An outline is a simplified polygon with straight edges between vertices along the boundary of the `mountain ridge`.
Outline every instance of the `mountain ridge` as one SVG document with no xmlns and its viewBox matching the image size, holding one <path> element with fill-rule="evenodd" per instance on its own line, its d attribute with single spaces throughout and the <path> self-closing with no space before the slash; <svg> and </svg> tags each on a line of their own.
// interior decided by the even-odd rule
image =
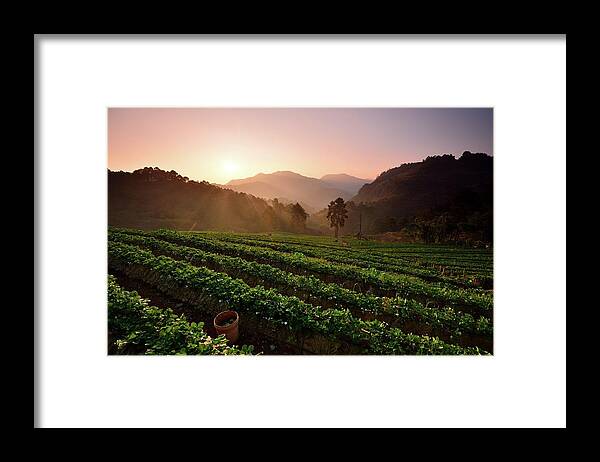
<svg viewBox="0 0 600 462">
<path fill-rule="evenodd" d="M 259 173 L 251 177 L 229 180 L 223 187 L 257 196 L 269 200 L 281 198 L 306 204 L 311 209 L 318 210 L 323 208 L 338 197 L 348 200 L 358 191 L 359 187 L 364 184 L 365 180 L 345 174 L 338 174 L 324 175 L 327 180 L 305 176 L 289 170 L 283 170 L 270 173 Z"/>
<path fill-rule="evenodd" d="M 131 172 L 108 171 L 108 221 L 110 226 L 151 229 L 162 227 L 177 229 L 213 229 L 252 232 L 272 230 L 293 230 L 312 233 L 330 233 L 326 215 L 326 204 L 340 196 L 347 202 L 348 218 L 343 230 L 343 234 L 364 234 L 397 233 L 408 241 L 443 242 L 493 242 L 493 157 L 486 154 L 466 151 L 458 158 L 449 154 L 430 156 L 420 162 L 406 163 L 382 172 L 372 181 L 361 185 L 354 194 L 331 186 L 331 180 L 351 180 L 355 187 L 364 180 L 345 174 L 328 174 L 319 179 L 307 177 L 291 171 L 282 171 L 231 181 L 243 183 L 238 185 L 218 185 L 190 180 L 174 171 L 167 172 L 155 167 L 148 167 Z M 310 215 L 306 223 L 309 227 L 298 228 L 292 217 L 295 203 L 299 203 Z M 275 197 L 261 198 L 260 193 Z M 245 189 L 252 192 L 239 191 L 235 188 Z"/>
</svg>

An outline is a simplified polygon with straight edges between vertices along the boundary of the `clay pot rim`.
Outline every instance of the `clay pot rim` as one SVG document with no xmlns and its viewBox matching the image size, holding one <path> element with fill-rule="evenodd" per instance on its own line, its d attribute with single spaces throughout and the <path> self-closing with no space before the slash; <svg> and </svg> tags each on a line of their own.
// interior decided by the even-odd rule
<svg viewBox="0 0 600 462">
<path fill-rule="evenodd" d="M 214 317 L 213 322 L 215 328 L 226 329 L 230 329 L 234 327 L 239 321 L 239 315 L 236 311 L 232 310 L 226 310 L 219 313 Z M 235 316 L 233 323 L 232 322 L 229 326 L 225 326 L 218 324 L 217 325 L 217 320 L 219 317 L 223 317 L 226 319 L 230 319 L 224 315 L 234 314 Z M 220 321 L 223 319 L 219 319 Z"/>
</svg>

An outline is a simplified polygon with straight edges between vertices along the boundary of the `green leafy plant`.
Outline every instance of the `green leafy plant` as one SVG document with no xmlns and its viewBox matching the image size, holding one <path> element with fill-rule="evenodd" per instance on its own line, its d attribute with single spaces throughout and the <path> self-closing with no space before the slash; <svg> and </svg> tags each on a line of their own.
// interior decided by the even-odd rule
<svg viewBox="0 0 600 462">
<path fill-rule="evenodd" d="M 169 308 L 159 308 L 149 305 L 147 300 L 143 299 L 135 292 L 127 291 L 120 287 L 114 277 L 109 274 L 108 281 L 108 326 L 110 331 L 118 337 L 115 341 L 117 352 L 122 354 L 133 348 L 136 352 L 140 351 L 148 355 L 229 355 L 252 354 L 253 347 L 244 345 L 240 348 L 227 345 L 227 339 L 223 336 L 212 338 L 203 330 L 203 323 L 188 322 L 183 315 L 178 316 Z"/>
<path fill-rule="evenodd" d="M 444 342 L 438 338 L 421 335 L 408 334 L 379 320 L 367 321 L 354 317 L 348 309 L 324 308 L 304 302 L 297 297 L 281 295 L 276 289 L 267 289 L 259 285 L 252 288 L 241 280 L 216 271 L 164 256 L 157 256 L 138 247 L 110 240 L 109 245 L 109 267 L 125 272 L 155 286 L 179 299 L 205 303 L 214 303 L 224 307 L 254 314 L 264 319 L 296 332 L 307 331 L 360 346 L 366 353 L 383 354 L 487 354 L 477 347 L 464 347 Z"/>
</svg>

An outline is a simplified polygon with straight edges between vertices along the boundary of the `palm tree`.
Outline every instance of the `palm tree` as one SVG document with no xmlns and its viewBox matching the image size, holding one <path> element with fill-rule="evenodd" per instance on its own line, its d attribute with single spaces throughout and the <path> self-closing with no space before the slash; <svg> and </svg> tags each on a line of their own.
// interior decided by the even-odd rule
<svg viewBox="0 0 600 462">
<path fill-rule="evenodd" d="M 331 227 L 335 228 L 335 238 L 337 241 L 338 237 L 339 228 L 344 226 L 345 221 L 348 217 L 345 201 L 339 196 L 335 201 L 330 202 L 328 209 L 327 218 L 329 222 Z"/>
</svg>

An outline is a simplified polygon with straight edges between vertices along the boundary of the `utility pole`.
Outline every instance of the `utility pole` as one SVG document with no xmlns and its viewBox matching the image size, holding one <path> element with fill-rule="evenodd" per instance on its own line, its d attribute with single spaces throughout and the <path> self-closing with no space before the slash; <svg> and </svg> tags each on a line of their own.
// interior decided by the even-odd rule
<svg viewBox="0 0 600 462">
<path fill-rule="evenodd" d="M 362 212 L 363 211 L 359 212 L 359 239 L 363 238 L 362 237 Z"/>
</svg>

